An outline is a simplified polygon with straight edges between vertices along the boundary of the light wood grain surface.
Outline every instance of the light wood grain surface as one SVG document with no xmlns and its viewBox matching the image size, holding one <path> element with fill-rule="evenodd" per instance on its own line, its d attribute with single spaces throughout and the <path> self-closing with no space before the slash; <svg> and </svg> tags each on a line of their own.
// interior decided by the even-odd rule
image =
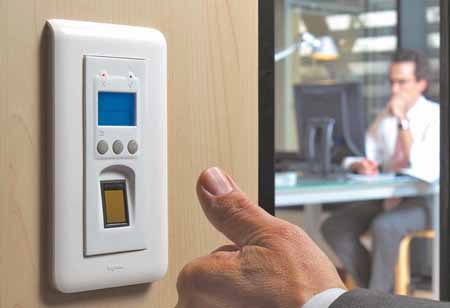
<svg viewBox="0 0 450 308">
<path fill-rule="evenodd" d="M 176 302 L 176 277 L 183 265 L 191 259 L 208 252 L 224 242 L 224 238 L 215 232 L 205 219 L 197 202 L 194 190 L 195 181 L 201 170 L 212 165 L 221 165 L 236 178 L 240 186 L 249 192 L 252 199 L 256 201 L 257 193 L 258 136 L 257 21 L 258 11 L 257 0 L 244 1 L 240 0 L 113 0 L 109 1 L 79 0 L 0 0 L 0 158 L 0 277 L 0 307 L 149 307 L 158 308 L 173 307 Z M 49 284 L 48 202 L 47 193 L 48 185 L 46 148 L 48 139 L 45 129 L 48 118 L 47 62 L 45 58 L 47 43 L 43 37 L 45 21 L 50 18 L 61 18 L 137 25 L 157 28 L 165 34 L 168 44 L 169 225 L 170 269 L 165 279 L 151 286 L 145 285 L 68 295 L 57 293 Z"/>
</svg>

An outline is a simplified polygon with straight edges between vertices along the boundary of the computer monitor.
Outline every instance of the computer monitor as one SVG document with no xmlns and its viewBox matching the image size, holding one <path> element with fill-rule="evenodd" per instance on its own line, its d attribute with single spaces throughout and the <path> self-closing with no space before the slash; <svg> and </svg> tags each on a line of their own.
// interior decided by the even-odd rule
<svg viewBox="0 0 450 308">
<path fill-rule="evenodd" d="M 295 102 L 299 151 L 299 155 L 301 159 L 306 159 L 307 141 L 307 135 L 306 128 L 308 119 L 322 117 L 334 118 L 335 122 L 333 133 L 333 144 L 331 158 L 333 162 L 339 164 L 345 156 L 362 156 L 365 152 L 365 110 L 362 97 L 361 84 L 357 82 L 344 82 L 340 83 L 308 84 L 295 85 Z"/>
</svg>

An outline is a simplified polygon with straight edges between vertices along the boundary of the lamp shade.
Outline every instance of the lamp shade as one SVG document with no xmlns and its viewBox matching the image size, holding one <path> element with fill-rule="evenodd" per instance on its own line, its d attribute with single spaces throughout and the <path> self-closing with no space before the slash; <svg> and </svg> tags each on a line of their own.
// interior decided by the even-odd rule
<svg viewBox="0 0 450 308">
<path fill-rule="evenodd" d="M 325 61 L 330 61 L 338 59 L 338 51 L 333 39 L 329 36 L 325 36 L 317 38 L 312 34 L 308 32 L 303 32 L 299 37 L 297 41 L 290 46 L 283 50 L 276 52 L 274 56 L 275 62 L 278 62 L 286 58 L 290 55 L 296 51 L 301 51 L 302 47 L 306 46 L 312 50 L 311 57 L 316 60 Z"/>
<path fill-rule="evenodd" d="M 314 46 L 315 47 L 313 53 L 311 57 L 316 60 L 325 61 L 329 61 L 336 60 L 338 57 L 338 51 L 333 39 L 329 36 L 324 36 L 317 39 L 319 43 Z"/>
</svg>

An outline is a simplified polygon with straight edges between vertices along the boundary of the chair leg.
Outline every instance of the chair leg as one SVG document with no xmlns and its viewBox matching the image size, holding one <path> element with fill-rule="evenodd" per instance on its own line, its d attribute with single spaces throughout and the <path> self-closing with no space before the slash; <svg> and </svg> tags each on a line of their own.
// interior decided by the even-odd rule
<svg viewBox="0 0 450 308">
<path fill-rule="evenodd" d="M 413 236 L 407 236 L 400 242 L 398 261 L 396 269 L 395 293 L 399 295 L 408 295 L 408 291 L 410 283 L 410 258 L 409 254 L 410 244 Z"/>
<path fill-rule="evenodd" d="M 347 289 L 350 290 L 355 288 L 355 284 L 350 274 L 347 273 L 345 277 L 345 282 L 344 282 Z"/>
</svg>

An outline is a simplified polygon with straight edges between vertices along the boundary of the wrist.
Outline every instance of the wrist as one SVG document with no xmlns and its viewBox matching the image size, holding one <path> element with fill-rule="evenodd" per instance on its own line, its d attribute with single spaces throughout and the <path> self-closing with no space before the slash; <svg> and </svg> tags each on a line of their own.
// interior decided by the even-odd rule
<svg viewBox="0 0 450 308">
<path fill-rule="evenodd" d="M 398 121 L 398 126 L 399 130 L 408 130 L 410 128 L 410 124 L 409 120 L 408 120 L 405 118 L 399 118 Z"/>
</svg>

